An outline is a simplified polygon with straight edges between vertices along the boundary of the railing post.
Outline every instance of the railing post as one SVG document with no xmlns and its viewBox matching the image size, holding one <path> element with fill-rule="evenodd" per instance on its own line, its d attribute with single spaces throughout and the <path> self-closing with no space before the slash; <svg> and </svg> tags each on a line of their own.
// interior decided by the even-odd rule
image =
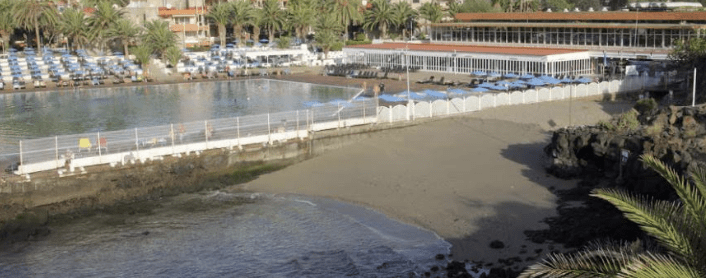
<svg viewBox="0 0 706 278">
<path fill-rule="evenodd" d="M 55 136 L 55 159 L 57 163 L 57 168 L 59 168 L 62 166 L 59 163 L 58 145 L 58 136 Z"/>
<path fill-rule="evenodd" d="M 139 140 L 137 128 L 134 129 L 135 133 L 135 137 L 136 151 L 136 155 L 137 153 L 139 157 Z"/>
<path fill-rule="evenodd" d="M 206 119 L 204 122 L 204 127 L 205 127 L 204 131 L 205 141 L 205 147 L 207 150 L 208 146 L 208 142 L 209 132 L 208 122 Z"/>
<path fill-rule="evenodd" d="M 23 149 L 22 140 L 20 140 L 19 143 L 19 149 L 20 159 L 20 163 L 18 167 L 18 170 L 20 174 L 22 174 L 24 173 L 20 170 L 23 165 L 24 165 L 23 156 Z"/>
<path fill-rule="evenodd" d="M 98 144 L 96 144 L 98 149 L 99 157 L 102 157 L 101 149 L 100 138 L 100 132 L 97 132 L 97 138 L 96 143 Z"/>
<path fill-rule="evenodd" d="M 173 124 L 170 124 L 170 137 L 172 148 L 172 156 L 175 152 L 174 153 L 175 146 L 175 142 L 176 134 L 174 130 Z"/>
<path fill-rule="evenodd" d="M 236 117 L 236 121 L 237 137 L 237 144 L 239 149 L 241 149 L 240 136 L 240 132 L 239 117 Z"/>
<path fill-rule="evenodd" d="M 272 144 L 271 135 L 270 117 L 270 113 L 267 113 L 267 120 L 268 136 L 268 142 L 270 145 Z"/>
<path fill-rule="evenodd" d="M 340 102 L 338 102 L 338 108 L 337 112 L 338 122 L 338 127 L 336 128 L 340 129 L 341 128 L 341 124 L 340 109 L 341 109 L 340 106 Z"/>
</svg>

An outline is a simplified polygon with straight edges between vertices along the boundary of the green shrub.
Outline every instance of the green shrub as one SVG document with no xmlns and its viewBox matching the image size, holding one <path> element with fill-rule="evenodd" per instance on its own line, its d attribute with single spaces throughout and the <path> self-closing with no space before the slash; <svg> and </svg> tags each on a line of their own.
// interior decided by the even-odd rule
<svg viewBox="0 0 706 278">
<path fill-rule="evenodd" d="M 366 35 L 363 33 L 357 33 L 355 37 L 355 41 L 366 41 L 367 39 Z"/>
<path fill-rule="evenodd" d="M 370 44 L 373 42 L 369 40 L 358 41 L 350 40 L 349 40 L 344 43 L 347 45 L 355 45 Z"/>
<path fill-rule="evenodd" d="M 631 109 L 631 110 L 622 114 L 618 117 L 617 128 L 621 130 L 626 130 L 630 131 L 635 130 L 640 126 L 639 120 L 637 119 L 638 113 L 635 109 Z"/>
<path fill-rule="evenodd" d="M 650 113 L 658 108 L 658 105 L 656 101 L 652 98 L 646 98 L 648 99 L 643 99 L 636 102 L 634 109 L 641 114 L 650 114 Z"/>
<path fill-rule="evenodd" d="M 615 129 L 615 125 L 614 125 L 610 122 L 601 120 L 601 121 L 598 122 L 597 125 L 600 129 L 611 131 L 614 131 Z"/>
<path fill-rule="evenodd" d="M 286 49 L 290 47 L 291 41 L 292 41 L 290 37 L 282 36 L 277 41 L 277 48 L 282 49 Z"/>
<path fill-rule="evenodd" d="M 331 51 L 341 51 L 344 45 L 345 44 L 341 41 L 337 41 L 333 43 L 331 47 Z"/>
<path fill-rule="evenodd" d="M 419 33 L 417 36 L 418 39 L 421 40 L 425 40 L 426 38 L 426 34 L 424 33 Z"/>
</svg>

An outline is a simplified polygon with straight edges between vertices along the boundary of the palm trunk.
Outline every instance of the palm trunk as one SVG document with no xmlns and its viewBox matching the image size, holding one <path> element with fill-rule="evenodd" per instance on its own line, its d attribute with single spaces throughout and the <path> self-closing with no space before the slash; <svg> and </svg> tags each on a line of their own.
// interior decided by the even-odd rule
<svg viewBox="0 0 706 278">
<path fill-rule="evenodd" d="M 274 26 L 272 26 L 268 28 L 269 30 L 268 43 L 272 43 L 274 39 Z"/>
<path fill-rule="evenodd" d="M 383 23 L 382 25 L 381 23 L 382 39 L 385 39 L 386 37 L 386 29 L 387 27 L 385 23 Z"/>
<path fill-rule="evenodd" d="M 124 53 L 125 57 L 128 57 L 129 56 L 128 49 L 128 45 L 126 40 L 124 40 L 123 43 Z"/>
<path fill-rule="evenodd" d="M 34 28 L 35 26 L 35 32 L 37 43 L 37 50 L 39 51 L 41 48 L 41 43 L 40 39 L 38 23 L 35 20 Z"/>
<path fill-rule="evenodd" d="M 349 28 L 350 22 L 351 21 L 347 20 L 344 25 L 345 25 L 345 37 L 344 42 L 348 40 L 349 40 Z"/>
<path fill-rule="evenodd" d="M 221 49 L 225 49 L 225 36 L 226 38 L 225 29 L 225 25 L 223 24 L 218 24 L 219 34 Z"/>
</svg>

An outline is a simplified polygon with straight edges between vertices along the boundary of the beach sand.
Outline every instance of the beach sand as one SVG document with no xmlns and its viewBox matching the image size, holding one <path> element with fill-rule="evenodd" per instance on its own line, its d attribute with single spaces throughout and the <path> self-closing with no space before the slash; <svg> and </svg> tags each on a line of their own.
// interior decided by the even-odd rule
<svg viewBox="0 0 706 278">
<path fill-rule="evenodd" d="M 456 260 L 482 261 L 487 266 L 498 267 L 509 258 L 516 269 L 542 259 L 550 250 L 561 250 L 561 246 L 548 242 L 538 244 L 528 241 L 522 231 L 547 228 L 542 219 L 556 214 L 556 196 L 551 192 L 555 189 L 567 189 L 575 186 L 576 181 L 563 180 L 547 175 L 544 170 L 548 160 L 541 149 L 549 143 L 552 129 L 570 125 L 593 124 L 630 108 L 627 102 L 603 102 L 593 99 L 576 100 L 501 107 L 373 134 L 370 138 L 291 166 L 280 171 L 265 175 L 242 186 L 247 190 L 263 192 L 300 194 L 332 198 L 369 207 L 397 219 L 435 232 L 453 245 L 451 253 Z M 490 247 L 490 241 L 500 240 L 505 246 L 497 250 Z"/>
</svg>

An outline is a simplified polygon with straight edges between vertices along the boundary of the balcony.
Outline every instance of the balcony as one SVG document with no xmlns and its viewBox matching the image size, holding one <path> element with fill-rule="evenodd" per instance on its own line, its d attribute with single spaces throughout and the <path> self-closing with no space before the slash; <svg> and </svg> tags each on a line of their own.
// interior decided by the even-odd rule
<svg viewBox="0 0 706 278">
<path fill-rule="evenodd" d="M 158 14 L 160 17 L 183 16 L 191 16 L 207 14 L 209 9 L 197 8 L 179 9 L 173 8 L 159 7 L 158 10 Z"/>
<path fill-rule="evenodd" d="M 190 32 L 201 31 L 205 31 L 209 30 L 209 26 L 205 25 L 200 27 L 196 24 L 174 24 L 169 27 L 171 31 L 176 32 L 185 32 L 183 31 Z"/>
</svg>

